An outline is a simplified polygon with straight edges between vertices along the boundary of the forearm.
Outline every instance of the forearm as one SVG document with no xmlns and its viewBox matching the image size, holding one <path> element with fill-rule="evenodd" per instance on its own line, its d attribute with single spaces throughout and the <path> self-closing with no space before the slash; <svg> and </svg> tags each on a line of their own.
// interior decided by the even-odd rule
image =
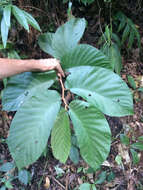
<svg viewBox="0 0 143 190">
<path fill-rule="evenodd" d="M 38 67 L 37 61 L 35 60 L 29 60 L 31 61 L 26 60 L 10 59 L 0 58 L 0 79 L 1 79 L 11 76 L 22 73 L 22 72 L 33 71 L 31 70 L 36 70 L 36 66 Z M 38 71 L 38 68 L 37 69 Z"/>
<path fill-rule="evenodd" d="M 59 60 L 53 59 L 48 59 L 30 60 L 26 60 L 10 59 L 0 58 L 0 79 L 1 79 L 18 74 L 25 72 L 32 71 L 39 71 L 44 72 L 46 71 L 55 69 L 56 70 L 64 76 L 64 74 L 62 70 L 58 61 Z"/>
</svg>

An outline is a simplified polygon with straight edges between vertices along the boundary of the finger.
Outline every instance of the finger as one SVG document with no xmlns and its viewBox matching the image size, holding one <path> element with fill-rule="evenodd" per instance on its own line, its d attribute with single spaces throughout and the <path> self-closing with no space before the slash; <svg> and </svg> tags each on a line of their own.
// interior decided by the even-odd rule
<svg viewBox="0 0 143 190">
<path fill-rule="evenodd" d="M 64 77 L 65 77 L 64 71 L 62 69 L 60 65 L 60 63 L 57 68 L 57 72 L 61 74 L 63 78 Z"/>
</svg>

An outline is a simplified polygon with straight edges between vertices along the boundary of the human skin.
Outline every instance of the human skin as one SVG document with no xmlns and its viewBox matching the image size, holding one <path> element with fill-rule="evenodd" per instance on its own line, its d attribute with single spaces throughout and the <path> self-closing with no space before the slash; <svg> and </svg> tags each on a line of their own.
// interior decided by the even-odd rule
<svg viewBox="0 0 143 190">
<path fill-rule="evenodd" d="M 36 71 L 44 72 L 52 70 L 57 70 L 55 71 L 63 77 L 65 76 L 60 64 L 58 60 L 53 58 L 45 59 L 33 60 L 35 59 L 26 60 L 10 59 L 4 58 L 0 58 L 0 80 L 4 79 L 4 78 L 8 77 L 25 72 Z"/>
</svg>

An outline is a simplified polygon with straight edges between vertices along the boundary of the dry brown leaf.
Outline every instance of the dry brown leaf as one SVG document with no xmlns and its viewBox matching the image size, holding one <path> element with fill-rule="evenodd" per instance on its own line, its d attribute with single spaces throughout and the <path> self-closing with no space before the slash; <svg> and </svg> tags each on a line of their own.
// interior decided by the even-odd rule
<svg viewBox="0 0 143 190">
<path fill-rule="evenodd" d="M 46 175 L 44 187 L 47 189 L 50 187 L 50 180 Z"/>
<path fill-rule="evenodd" d="M 118 144 L 118 152 L 120 156 L 124 159 L 126 164 L 130 164 L 131 162 L 130 156 L 129 155 L 129 151 L 127 147 L 127 146 L 120 144 Z"/>
</svg>

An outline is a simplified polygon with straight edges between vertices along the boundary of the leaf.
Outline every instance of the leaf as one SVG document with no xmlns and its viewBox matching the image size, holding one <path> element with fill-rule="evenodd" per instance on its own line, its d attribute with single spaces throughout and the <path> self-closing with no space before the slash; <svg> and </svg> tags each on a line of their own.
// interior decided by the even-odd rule
<svg viewBox="0 0 143 190">
<path fill-rule="evenodd" d="M 115 175 L 114 172 L 111 171 L 108 176 L 107 179 L 108 182 L 110 182 L 115 179 Z"/>
<path fill-rule="evenodd" d="M 130 149 L 132 155 L 133 163 L 134 164 L 138 164 L 140 159 L 139 158 L 138 154 L 134 149 Z"/>
<path fill-rule="evenodd" d="M 112 55 L 111 60 L 112 64 L 114 65 L 114 69 L 116 73 L 120 75 L 120 74 L 122 67 L 122 59 L 119 48 L 118 47 L 116 44 L 113 44 L 111 47 L 110 51 L 112 52 L 111 55 Z"/>
<path fill-rule="evenodd" d="M 8 81 L 7 88 L 3 90 L 2 101 L 3 110 L 11 111 L 15 111 L 19 109 L 19 108 L 24 102 L 25 101 L 33 95 L 37 93 L 39 90 L 39 88 L 47 89 L 53 84 L 54 80 L 56 77 L 55 73 L 41 73 L 39 74 L 27 72 L 22 74 L 21 74 L 11 77 Z"/>
<path fill-rule="evenodd" d="M 8 28 L 9 27 L 10 27 L 11 11 L 11 5 L 7 5 L 7 7 L 6 5 L 3 11 L 3 14 L 5 22 Z"/>
<path fill-rule="evenodd" d="M 13 187 L 10 181 L 8 179 L 5 183 L 6 188 L 11 189 L 13 189 Z"/>
<path fill-rule="evenodd" d="M 8 138 L 8 144 L 10 152 L 17 165 L 19 169 L 28 165 L 32 163 L 38 159 L 42 153 L 45 148 L 52 128 L 54 124 L 55 120 L 60 108 L 61 99 L 59 95 L 56 91 L 52 91 L 44 90 L 40 87 L 35 95 L 34 95 L 25 102 L 18 111 L 15 116 L 12 122 L 10 129 L 10 134 Z"/>
<path fill-rule="evenodd" d="M 52 43 L 53 50 L 55 51 L 55 57 L 60 59 L 61 58 L 72 50 L 77 44 L 81 38 L 84 32 L 86 26 L 86 22 L 85 19 L 81 19 L 73 18 L 71 19 L 63 25 L 58 28 L 53 38 Z"/>
<path fill-rule="evenodd" d="M 52 46 L 52 42 L 54 34 L 55 33 L 51 33 L 47 32 L 48 33 L 41 34 L 38 38 L 38 43 L 41 49 L 45 52 L 53 56 L 55 56 L 55 54 Z"/>
<path fill-rule="evenodd" d="M 96 169 L 106 159 L 110 151 L 111 135 L 110 129 L 104 115 L 95 108 L 87 103 L 82 101 L 76 100 L 77 101 L 72 101 L 70 104 L 70 108 L 69 112 L 74 128 L 75 133 L 79 144 L 80 150 L 81 155 L 86 162 L 94 169 Z"/>
<path fill-rule="evenodd" d="M 29 28 L 27 19 L 24 13 L 23 14 L 23 10 L 19 9 L 17 6 L 13 5 L 12 6 L 12 12 L 19 23 L 20 24 L 29 32 Z"/>
<path fill-rule="evenodd" d="M 65 85 L 67 89 L 68 89 L 73 93 L 78 94 L 76 95 L 80 96 L 93 105 L 105 114 L 112 116 L 122 116 L 129 115 L 133 114 L 133 104 L 132 95 L 130 90 L 126 84 L 118 75 L 107 69 L 102 68 L 98 67 L 84 66 L 79 66 L 81 67 L 77 67 L 66 70 L 71 74 L 67 77 Z"/>
<path fill-rule="evenodd" d="M 79 190 L 91 190 L 91 184 L 87 183 L 84 183 L 80 185 Z"/>
<path fill-rule="evenodd" d="M 112 40 L 113 40 L 116 45 L 117 43 L 117 45 L 120 50 L 121 46 L 121 41 L 117 34 L 113 33 L 112 34 Z"/>
<path fill-rule="evenodd" d="M 119 32 L 125 27 L 126 23 L 126 19 L 124 17 L 120 22 L 117 32 Z"/>
<path fill-rule="evenodd" d="M 1 190 L 6 190 L 6 187 L 4 186 L 3 185 L 0 189 Z"/>
<path fill-rule="evenodd" d="M 79 162 L 79 153 L 78 149 L 74 146 L 71 146 L 70 155 L 69 156 L 71 160 L 74 164 L 78 164 Z"/>
<path fill-rule="evenodd" d="M 64 56 L 62 57 L 61 62 L 63 68 L 69 68 L 79 66 L 85 65 L 96 66 L 105 67 L 103 68 L 111 69 L 111 65 L 109 60 L 101 51 L 97 49 L 92 46 L 85 44 L 80 44 L 82 45 L 77 45 L 76 48 L 74 48 L 68 53 Z"/>
<path fill-rule="evenodd" d="M 139 141 L 143 141 L 143 136 L 139 136 L 138 139 Z"/>
<path fill-rule="evenodd" d="M 130 75 L 128 75 L 127 78 L 130 86 L 135 90 L 137 88 L 136 85 L 134 78 Z"/>
<path fill-rule="evenodd" d="M 135 142 L 137 143 L 133 143 L 131 146 L 131 148 L 137 149 L 141 151 L 143 151 L 143 142 Z"/>
<path fill-rule="evenodd" d="M 25 11 L 23 11 L 24 14 L 28 22 L 28 25 L 29 23 L 32 27 L 33 25 L 33 29 L 34 28 L 41 32 L 40 26 L 39 25 L 32 15 L 31 15 Z"/>
<path fill-rule="evenodd" d="M 9 27 L 8 27 L 5 22 L 4 15 L 1 21 L 1 35 L 4 48 L 6 48 L 6 47 L 8 36 Z"/>
<path fill-rule="evenodd" d="M 120 165 L 122 164 L 122 157 L 119 155 L 117 155 L 115 159 L 115 160 L 119 166 Z"/>
<path fill-rule="evenodd" d="M 122 144 L 129 145 L 130 144 L 130 140 L 129 137 L 124 134 L 120 134 L 120 139 Z"/>
<path fill-rule="evenodd" d="M 8 52 L 8 58 L 13 59 L 21 59 L 17 52 L 14 50 L 12 50 Z"/>
<path fill-rule="evenodd" d="M 123 44 L 127 38 L 129 34 L 131 28 L 130 28 L 128 24 L 127 24 L 123 32 L 122 39 L 121 43 Z"/>
<path fill-rule="evenodd" d="M 132 30 L 131 29 L 128 41 L 128 48 L 131 49 L 134 41 L 135 35 L 134 31 Z"/>
<path fill-rule="evenodd" d="M 0 168 L 0 171 L 3 172 L 7 172 L 13 169 L 15 166 L 12 162 L 6 162 L 8 163 L 4 163 Z"/>
<path fill-rule="evenodd" d="M 101 184 L 106 180 L 107 172 L 106 171 L 102 171 L 99 176 L 99 178 L 96 182 L 95 180 L 95 184 Z"/>
<path fill-rule="evenodd" d="M 141 49 L 141 40 L 139 32 L 135 26 L 134 28 L 134 32 L 137 39 L 139 49 L 140 47 Z"/>
<path fill-rule="evenodd" d="M 120 74 L 122 67 L 122 60 L 119 48 L 118 47 L 115 43 L 111 43 L 113 44 L 110 46 L 108 44 L 104 44 L 104 45 L 101 50 L 104 51 L 102 52 L 106 54 L 104 55 L 107 55 L 110 61 L 110 63 L 114 71 L 115 69 L 116 73 L 120 75 Z"/>
<path fill-rule="evenodd" d="M 58 115 L 56 121 L 52 130 L 51 137 L 51 144 L 54 157 L 61 161 L 59 162 L 65 163 L 69 155 L 71 146 L 71 138 L 70 125 L 69 118 L 65 110 L 63 109 L 62 108 Z"/>
<path fill-rule="evenodd" d="M 55 168 L 56 172 L 57 175 L 61 175 L 65 173 L 63 169 L 58 166 L 53 167 Z"/>
<path fill-rule="evenodd" d="M 27 185 L 29 181 L 29 177 L 30 173 L 26 170 L 21 170 L 18 174 L 18 180 L 25 185 Z"/>
</svg>

